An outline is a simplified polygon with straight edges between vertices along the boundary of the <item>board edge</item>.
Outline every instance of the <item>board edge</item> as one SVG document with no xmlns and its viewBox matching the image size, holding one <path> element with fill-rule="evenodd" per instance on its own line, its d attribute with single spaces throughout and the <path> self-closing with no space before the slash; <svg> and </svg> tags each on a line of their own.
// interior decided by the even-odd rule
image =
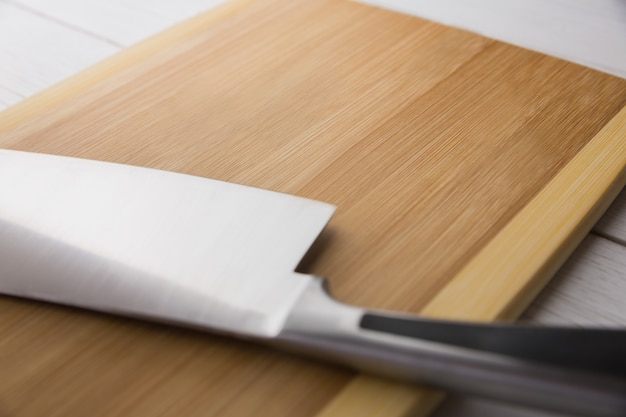
<svg viewBox="0 0 626 417">
<path fill-rule="evenodd" d="M 256 0 L 229 0 L 195 16 L 184 20 L 137 43 L 119 51 L 27 98 L 7 108 L 0 112 L 0 134 L 11 130 L 30 118 L 66 101 L 72 98 L 101 81 L 115 74 L 127 69 L 160 51 L 202 30 L 206 27 L 235 13 Z"/>
</svg>

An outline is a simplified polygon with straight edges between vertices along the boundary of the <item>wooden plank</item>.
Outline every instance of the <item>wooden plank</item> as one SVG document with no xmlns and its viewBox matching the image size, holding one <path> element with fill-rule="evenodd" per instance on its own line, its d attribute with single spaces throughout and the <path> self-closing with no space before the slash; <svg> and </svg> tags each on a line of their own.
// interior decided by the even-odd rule
<svg viewBox="0 0 626 417">
<path fill-rule="evenodd" d="M 464 294 L 460 302 L 447 288 L 472 260 L 564 171 L 582 175 L 584 195 L 573 196 L 594 202 L 610 194 L 583 169 L 615 179 L 613 168 L 623 162 L 615 151 L 612 165 L 596 153 L 593 138 L 624 104 L 624 81 L 437 24 L 345 2 L 256 2 L 249 7 L 220 14 L 220 20 L 210 13 L 122 54 L 50 91 L 26 101 L 0 116 L 1 146 L 149 165 L 261 186 L 335 202 L 341 208 L 303 270 L 330 277 L 335 292 L 344 301 L 422 311 L 427 305 L 462 305 L 471 299 Z M 351 373 L 216 337 L 5 298 L 0 330 L 7 339 L 0 358 L 10 377 L 0 382 L 11 412 L 16 415 L 38 415 L 52 408 L 65 415 L 124 413 L 132 416 L 166 410 L 171 414 L 255 414 L 268 398 L 281 397 L 271 403 L 268 415 L 315 415 L 351 380 Z M 601 207 L 565 203 L 592 216 L 577 221 L 573 215 L 554 241 L 540 241 L 548 251 L 536 260 L 554 266 L 574 241 L 558 246 L 573 235 L 578 235 Z M 511 283 L 501 305 L 488 314 L 512 311 L 510 299 L 529 292 L 523 282 Z M 531 287 L 539 287 L 548 270 L 532 272 Z M 448 308 L 426 307 L 431 314 L 458 314 Z M 415 393 L 393 397 L 414 405 Z M 591 148 L 592 159 L 582 157 L 582 167 L 572 163 Z"/>
<path fill-rule="evenodd" d="M 24 10 L 9 3 L 0 3 L 0 104 L 3 108 L 16 103 L 50 85 L 59 81 L 117 51 L 118 48 Z"/>
<path fill-rule="evenodd" d="M 20 101 L 25 97 L 20 94 L 8 88 L 4 87 L 0 84 L 0 110 L 8 107 L 12 104 Z"/>
<path fill-rule="evenodd" d="M 53 3 L 43 0 L 10 0 L 14 4 L 87 34 L 91 34 L 95 38 L 120 46 L 129 46 L 182 20 L 190 18 L 200 12 L 225 2 L 225 0 L 188 0 L 175 2 L 160 0 L 156 0 L 149 2 L 142 0 L 92 0 L 88 1 L 72 0 L 60 0 Z"/>
</svg>

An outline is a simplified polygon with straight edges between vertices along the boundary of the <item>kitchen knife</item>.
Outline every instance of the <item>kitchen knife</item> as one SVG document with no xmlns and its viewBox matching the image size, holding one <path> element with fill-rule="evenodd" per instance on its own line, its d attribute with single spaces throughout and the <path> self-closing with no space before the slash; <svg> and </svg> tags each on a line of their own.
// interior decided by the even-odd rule
<svg viewBox="0 0 626 417">
<path fill-rule="evenodd" d="M 334 361 L 361 370 L 454 391 L 574 414 L 593 416 L 626 416 L 626 331 L 615 329 L 584 329 L 453 322 L 427 319 L 398 313 L 371 311 L 342 304 L 328 296 L 323 279 L 294 272 L 295 267 L 332 215 L 334 207 L 326 203 L 225 182 L 140 167 L 0 149 L 0 293 L 31 298 L 229 334 Z"/>
</svg>

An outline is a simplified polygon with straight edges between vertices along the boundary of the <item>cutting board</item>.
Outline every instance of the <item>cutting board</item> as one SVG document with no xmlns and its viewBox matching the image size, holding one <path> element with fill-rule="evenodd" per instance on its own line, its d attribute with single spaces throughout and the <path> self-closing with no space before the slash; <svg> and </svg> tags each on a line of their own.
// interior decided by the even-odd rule
<svg viewBox="0 0 626 417">
<path fill-rule="evenodd" d="M 626 181 L 626 81 L 550 57 L 423 20 L 351 2 L 270 0 L 254 2 L 233 2 L 192 19 L 131 48 L 0 114 L 0 147 L 105 160 L 183 172 L 276 190 L 325 201 L 339 206 L 335 216 L 298 269 L 329 278 L 332 293 L 344 302 L 443 317 L 483 320 L 512 319 L 524 308 L 578 243 Z M 441 399 L 437 393 L 353 373 L 343 369 L 222 337 L 14 298 L 0 297 L 0 415 L 126 416 L 181 415 L 360 416 L 424 415 Z"/>
</svg>

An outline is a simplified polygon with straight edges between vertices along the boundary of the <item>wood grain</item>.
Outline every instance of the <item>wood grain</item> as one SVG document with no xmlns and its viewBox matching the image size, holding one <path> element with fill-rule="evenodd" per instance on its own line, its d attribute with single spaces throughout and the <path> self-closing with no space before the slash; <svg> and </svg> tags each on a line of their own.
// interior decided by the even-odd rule
<svg viewBox="0 0 626 417">
<path fill-rule="evenodd" d="M 336 216 L 302 269 L 329 277 L 336 296 L 347 302 L 419 312 L 437 298 L 459 272 L 567 166 L 626 102 L 625 81 L 551 58 L 429 22 L 353 3 L 268 1 L 203 15 L 120 55 L 0 115 L 0 147 L 71 155 L 163 168 L 269 188 L 328 201 L 340 206 Z M 257 415 L 261 406 L 267 415 L 316 415 L 351 379 L 352 373 L 221 338 L 19 300 L 2 298 L 0 365 L 12 377 L 0 380 L 0 407 L 12 415 L 38 415 L 53 410 L 60 415 L 146 415 L 150 414 Z M 406 405 L 417 395 L 404 388 Z M 455 301 L 462 307 L 466 295 Z"/>
</svg>

